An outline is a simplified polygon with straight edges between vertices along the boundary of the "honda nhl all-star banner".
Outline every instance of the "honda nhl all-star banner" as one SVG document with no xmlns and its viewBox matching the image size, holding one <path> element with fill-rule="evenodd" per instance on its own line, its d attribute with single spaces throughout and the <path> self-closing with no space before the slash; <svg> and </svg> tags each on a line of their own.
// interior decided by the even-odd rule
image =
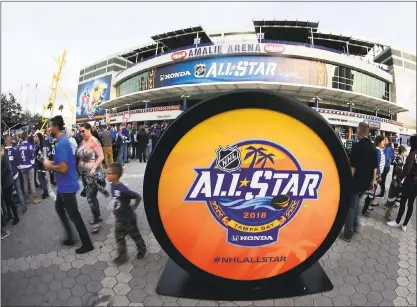
<svg viewBox="0 0 417 307">
<path fill-rule="evenodd" d="M 325 63 L 316 61 L 292 58 L 264 56 L 227 56 L 229 57 L 202 58 L 156 68 L 155 81 L 155 88 L 184 84 L 192 84 L 218 82 L 261 81 L 304 84 L 318 86 L 327 86 L 327 73 Z"/>
</svg>

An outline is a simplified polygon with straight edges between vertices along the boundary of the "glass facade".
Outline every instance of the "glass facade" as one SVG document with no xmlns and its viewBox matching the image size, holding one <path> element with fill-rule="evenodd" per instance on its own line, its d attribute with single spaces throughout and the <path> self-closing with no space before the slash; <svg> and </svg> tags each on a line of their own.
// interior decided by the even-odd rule
<svg viewBox="0 0 417 307">
<path fill-rule="evenodd" d="M 290 79 L 284 82 L 323 86 L 330 88 L 344 90 L 366 95 L 380 99 L 391 101 L 391 97 L 390 84 L 377 78 L 350 68 L 332 64 L 325 64 L 320 62 L 302 59 L 290 58 L 280 58 L 276 71 L 280 73 L 295 74 L 299 75 L 297 79 Z M 121 96 L 147 89 L 147 77 L 142 74 L 130 78 L 117 86 L 117 96 Z M 172 64 L 156 70 L 161 72 L 167 67 L 173 67 L 174 71 L 183 71 L 191 69 L 181 69 Z M 203 82 L 203 77 L 198 80 Z M 266 77 L 264 81 L 270 81 Z M 237 78 L 235 82 L 240 82 Z M 207 82 L 212 82 L 212 80 L 207 80 Z M 159 87 L 156 83 L 155 88 Z M 254 56 L 254 61 L 257 59 Z"/>
<path fill-rule="evenodd" d="M 328 81 L 327 87 L 349 91 L 362 94 L 381 99 L 385 100 L 390 101 L 390 87 L 389 83 L 355 70 L 345 67 L 338 66 L 330 64 L 326 64 L 327 71 Z"/>
<path fill-rule="evenodd" d="M 148 88 L 148 73 L 146 72 L 139 75 L 137 75 L 125 81 L 116 87 L 116 93 L 117 97 L 126 95 L 132 93 L 147 90 Z"/>
</svg>

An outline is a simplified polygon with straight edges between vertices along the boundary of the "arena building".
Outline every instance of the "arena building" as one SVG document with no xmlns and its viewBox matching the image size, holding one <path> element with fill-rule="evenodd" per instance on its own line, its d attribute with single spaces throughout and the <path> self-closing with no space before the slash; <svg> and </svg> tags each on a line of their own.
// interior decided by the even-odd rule
<svg viewBox="0 0 417 307">
<path fill-rule="evenodd" d="M 319 23 L 304 21 L 274 21 L 255 20 L 252 28 L 245 31 L 235 32 L 208 33 L 200 26 L 154 35 L 151 42 L 116 54 L 85 68 L 80 71 L 77 106 L 77 123 L 85 121 L 99 121 L 114 124 L 124 121 L 135 122 L 173 120 L 184 110 L 204 99 L 219 93 L 239 89 L 266 89 L 290 95 L 309 105 L 322 115 L 340 136 L 342 140 L 351 139 L 359 122 L 364 121 L 369 123 L 374 133 L 401 136 L 403 142 L 416 131 L 416 56 L 387 45 L 345 35 L 336 34 L 319 29 Z"/>
</svg>

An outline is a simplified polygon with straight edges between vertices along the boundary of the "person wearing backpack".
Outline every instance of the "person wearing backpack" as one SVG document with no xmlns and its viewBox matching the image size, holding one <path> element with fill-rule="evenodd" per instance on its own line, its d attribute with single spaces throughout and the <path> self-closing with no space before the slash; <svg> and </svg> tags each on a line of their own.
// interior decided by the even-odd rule
<svg viewBox="0 0 417 307">
<path fill-rule="evenodd" d="M 402 194 L 400 202 L 400 206 L 396 220 L 388 222 L 388 226 L 395 227 L 401 227 L 404 232 L 412 215 L 413 211 L 414 202 L 417 196 L 417 135 L 413 135 L 410 139 L 410 145 L 411 147 L 410 152 L 406 160 L 403 170 L 399 176 L 400 181 L 405 178 L 403 183 Z M 402 225 L 401 224 L 401 220 L 404 213 L 407 204 L 407 211 L 406 216 Z"/>
</svg>

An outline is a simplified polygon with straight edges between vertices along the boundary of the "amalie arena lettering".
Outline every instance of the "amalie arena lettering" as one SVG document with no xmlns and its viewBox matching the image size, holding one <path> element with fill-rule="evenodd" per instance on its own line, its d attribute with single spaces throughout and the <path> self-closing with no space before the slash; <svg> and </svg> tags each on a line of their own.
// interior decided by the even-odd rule
<svg viewBox="0 0 417 307">
<path fill-rule="evenodd" d="M 214 45 L 195 48 L 176 52 L 171 55 L 171 58 L 173 61 L 182 60 L 186 58 L 200 57 L 224 54 L 252 53 L 267 53 L 280 54 L 284 52 L 284 46 L 277 44 L 264 44 L 242 43 L 240 44 L 230 44 Z"/>
</svg>

